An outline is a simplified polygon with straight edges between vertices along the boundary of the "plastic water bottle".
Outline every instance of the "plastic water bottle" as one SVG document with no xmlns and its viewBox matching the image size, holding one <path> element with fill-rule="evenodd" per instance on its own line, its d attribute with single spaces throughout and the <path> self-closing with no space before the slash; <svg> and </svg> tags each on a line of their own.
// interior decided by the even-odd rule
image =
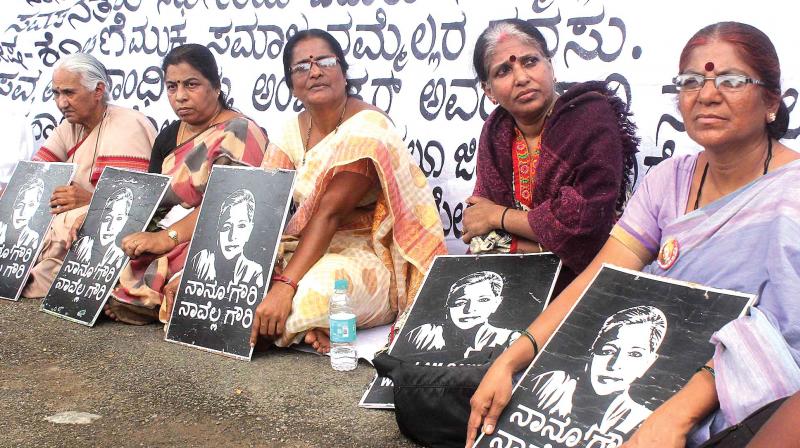
<svg viewBox="0 0 800 448">
<path fill-rule="evenodd" d="M 332 369 L 340 371 L 347 371 L 355 369 L 357 365 L 357 355 L 355 346 L 356 334 L 356 317 L 350 303 L 350 299 L 347 293 L 349 282 L 345 279 L 336 279 L 334 289 L 334 293 L 329 300 L 329 315 L 330 337 L 330 357 Z"/>
</svg>

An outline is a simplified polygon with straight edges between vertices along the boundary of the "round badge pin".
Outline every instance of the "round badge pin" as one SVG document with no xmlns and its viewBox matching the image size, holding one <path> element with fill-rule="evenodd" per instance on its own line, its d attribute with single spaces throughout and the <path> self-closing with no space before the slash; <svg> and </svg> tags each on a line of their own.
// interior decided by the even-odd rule
<svg viewBox="0 0 800 448">
<path fill-rule="evenodd" d="M 664 270 L 670 269 L 676 262 L 679 256 L 679 242 L 674 238 L 668 238 L 661 247 L 658 255 L 657 262 L 660 268 Z"/>
</svg>

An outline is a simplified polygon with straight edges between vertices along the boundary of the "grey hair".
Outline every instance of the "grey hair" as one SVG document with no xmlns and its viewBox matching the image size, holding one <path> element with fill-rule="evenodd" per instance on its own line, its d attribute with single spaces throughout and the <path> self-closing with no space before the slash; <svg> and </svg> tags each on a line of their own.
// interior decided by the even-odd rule
<svg viewBox="0 0 800 448">
<path fill-rule="evenodd" d="M 108 104 L 110 97 L 110 93 L 112 86 L 111 81 L 106 68 L 97 58 L 87 53 L 74 53 L 61 58 L 55 69 L 62 69 L 72 73 L 78 73 L 81 77 L 81 82 L 84 87 L 90 90 L 94 90 L 100 82 L 104 83 L 105 87 L 103 98 L 104 104 Z"/>
<path fill-rule="evenodd" d="M 504 40 L 508 37 L 515 37 L 525 44 L 533 46 L 540 50 L 543 55 L 549 59 L 552 55 L 549 54 L 546 40 L 538 29 L 529 22 L 521 19 L 506 19 L 495 21 L 490 23 L 486 30 L 482 32 L 477 41 L 473 54 L 473 67 L 481 82 L 486 82 L 488 79 L 488 65 L 490 60 L 494 54 L 498 43 Z"/>
</svg>

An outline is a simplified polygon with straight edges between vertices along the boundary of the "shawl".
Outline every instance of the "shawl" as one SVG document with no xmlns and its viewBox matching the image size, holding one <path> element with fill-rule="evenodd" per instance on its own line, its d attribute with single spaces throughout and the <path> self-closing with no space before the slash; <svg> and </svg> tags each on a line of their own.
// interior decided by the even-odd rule
<svg viewBox="0 0 800 448">
<path fill-rule="evenodd" d="M 588 82 L 574 86 L 558 99 L 542 130 L 541 147 L 533 190 L 533 206 L 528 213 L 528 222 L 542 245 L 557 255 L 567 267 L 576 274 L 585 268 L 605 242 L 626 197 L 625 192 L 630 186 L 630 174 L 633 168 L 638 140 L 635 136 L 635 125 L 630 122 L 624 103 L 609 90 L 604 82 Z M 512 147 L 515 125 L 513 118 L 505 109 L 498 107 L 488 118 L 481 132 L 476 167 L 477 177 L 473 195 L 487 198 L 500 205 L 514 207 Z"/>
</svg>

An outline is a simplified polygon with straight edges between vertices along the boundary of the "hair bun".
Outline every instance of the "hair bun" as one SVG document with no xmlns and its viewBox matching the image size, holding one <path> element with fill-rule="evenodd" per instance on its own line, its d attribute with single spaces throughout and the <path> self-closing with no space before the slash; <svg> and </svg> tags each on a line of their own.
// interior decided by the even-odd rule
<svg viewBox="0 0 800 448">
<path fill-rule="evenodd" d="M 771 138 L 778 139 L 782 139 L 788 130 L 790 114 L 788 108 L 782 99 L 781 100 L 776 115 L 776 119 L 772 122 L 767 124 L 767 130 L 768 134 Z"/>
</svg>

